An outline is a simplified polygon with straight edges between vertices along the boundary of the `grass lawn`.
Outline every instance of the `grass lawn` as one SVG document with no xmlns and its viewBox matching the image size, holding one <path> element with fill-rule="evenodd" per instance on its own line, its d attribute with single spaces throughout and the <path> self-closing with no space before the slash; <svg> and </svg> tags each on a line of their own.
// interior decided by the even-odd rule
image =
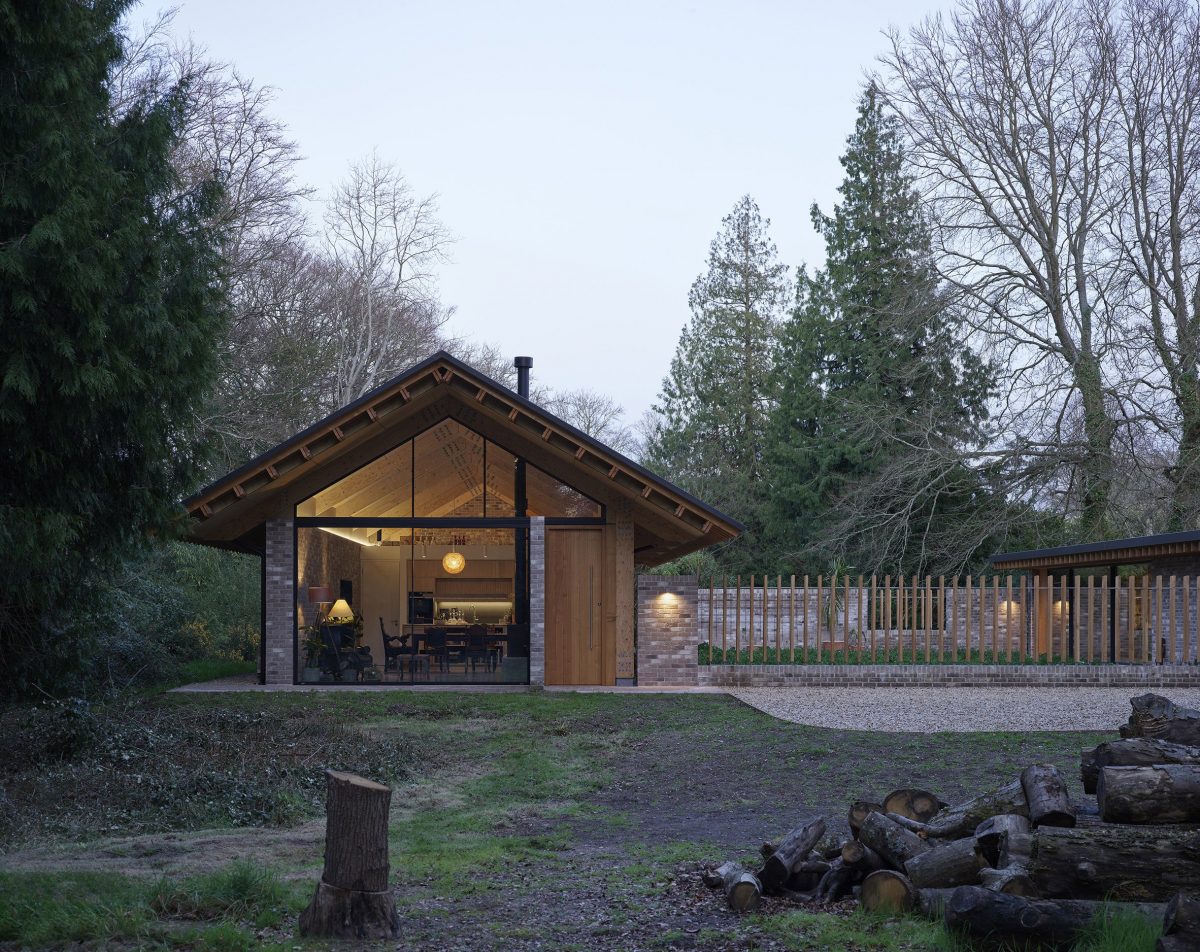
<svg viewBox="0 0 1200 952">
<path fill-rule="evenodd" d="M 95 711 L 24 709 L 4 711 L 0 766 L 0 947 L 53 947 L 76 941 L 95 947 L 231 949 L 298 946 L 291 930 L 319 875 L 322 851 L 323 768 L 354 769 L 392 784 L 392 868 L 406 949 L 962 949 L 937 926 L 917 920 L 872 920 L 843 906 L 824 912 L 767 900 L 761 913 L 737 918 L 696 879 L 702 863 L 756 855 L 756 846 L 818 812 L 842 827 L 850 800 L 877 797 L 899 786 L 923 786 L 952 801 L 1007 781 L 1029 762 L 1053 762 L 1074 778 L 1080 749 L 1102 738 L 1081 734 L 883 734 L 808 728 L 776 721 L 725 696 L 406 693 L 380 690 L 371 693 L 163 695 Z M 1121 937 L 1119 946 L 1101 936 L 1090 948 L 1153 949 L 1153 939 Z"/>
</svg>

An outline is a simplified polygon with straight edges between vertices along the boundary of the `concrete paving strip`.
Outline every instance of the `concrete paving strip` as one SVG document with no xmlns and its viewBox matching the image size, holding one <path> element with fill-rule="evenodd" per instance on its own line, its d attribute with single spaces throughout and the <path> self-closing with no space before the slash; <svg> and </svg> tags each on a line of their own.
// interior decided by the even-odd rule
<svg viewBox="0 0 1200 952">
<path fill-rule="evenodd" d="M 1131 697 L 1143 692 L 1126 688 L 932 688 L 763 688 L 729 689 L 731 695 L 762 712 L 789 722 L 820 727 L 888 732 L 1057 731 L 1102 731 L 1114 733 L 1129 719 Z M 1154 691 L 1186 707 L 1200 707 L 1200 690 L 1162 689 Z"/>
</svg>

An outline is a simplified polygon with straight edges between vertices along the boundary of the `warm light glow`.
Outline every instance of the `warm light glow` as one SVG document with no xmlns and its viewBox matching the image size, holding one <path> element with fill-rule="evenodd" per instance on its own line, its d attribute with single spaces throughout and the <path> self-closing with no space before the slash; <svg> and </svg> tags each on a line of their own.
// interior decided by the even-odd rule
<svg viewBox="0 0 1200 952">
<path fill-rule="evenodd" d="M 327 620 L 335 623 L 352 621 L 354 616 L 352 610 L 345 599 L 339 598 L 334 603 L 330 609 L 327 616 Z"/>
<path fill-rule="evenodd" d="M 462 572 L 466 565 L 466 559 L 460 552 L 452 551 L 443 556 L 442 562 L 442 566 L 445 571 L 452 575 L 456 575 Z"/>
<path fill-rule="evenodd" d="M 667 592 L 662 592 L 657 597 L 658 602 L 673 603 L 677 597 L 675 593 Z"/>
</svg>

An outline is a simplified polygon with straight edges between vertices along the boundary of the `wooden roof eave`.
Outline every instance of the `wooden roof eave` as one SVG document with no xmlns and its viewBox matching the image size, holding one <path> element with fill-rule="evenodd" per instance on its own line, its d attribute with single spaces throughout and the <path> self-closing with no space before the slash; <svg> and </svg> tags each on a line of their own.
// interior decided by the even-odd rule
<svg viewBox="0 0 1200 952">
<path fill-rule="evenodd" d="M 644 519 L 650 518 L 691 552 L 710 543 L 701 541 L 714 526 L 729 537 L 739 535 L 743 528 L 658 479 L 647 476 L 640 468 L 514 394 L 443 354 L 415 367 L 413 372 L 376 391 L 247 464 L 185 502 L 194 520 L 193 536 L 213 539 L 227 520 L 240 529 L 255 518 L 265 519 L 285 486 L 311 481 L 311 462 L 319 460 L 323 472 L 334 461 L 359 457 L 364 433 L 378 428 L 366 441 L 373 445 L 380 441 L 380 434 L 409 431 L 409 426 L 388 427 L 387 418 L 401 408 L 407 408 L 397 419 L 410 421 L 417 405 L 434 405 L 442 395 L 454 394 L 461 418 L 478 412 L 498 425 L 523 434 L 528 449 L 539 444 L 553 452 L 556 460 L 569 472 L 529 460 L 565 482 L 578 485 L 580 473 L 586 473 L 596 495 L 608 495 L 613 490 L 633 503 Z M 532 450 L 520 454 L 531 458 Z"/>
</svg>

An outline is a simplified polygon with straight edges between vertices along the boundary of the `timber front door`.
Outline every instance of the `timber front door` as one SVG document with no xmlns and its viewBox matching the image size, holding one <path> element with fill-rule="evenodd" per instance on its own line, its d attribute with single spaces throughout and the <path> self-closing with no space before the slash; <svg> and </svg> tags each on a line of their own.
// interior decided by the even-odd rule
<svg viewBox="0 0 1200 952">
<path fill-rule="evenodd" d="M 546 533 L 545 560 L 545 680 L 547 684 L 572 685 L 614 684 L 615 664 L 615 643 L 604 616 L 604 537 L 601 529 L 548 527 Z"/>
</svg>

